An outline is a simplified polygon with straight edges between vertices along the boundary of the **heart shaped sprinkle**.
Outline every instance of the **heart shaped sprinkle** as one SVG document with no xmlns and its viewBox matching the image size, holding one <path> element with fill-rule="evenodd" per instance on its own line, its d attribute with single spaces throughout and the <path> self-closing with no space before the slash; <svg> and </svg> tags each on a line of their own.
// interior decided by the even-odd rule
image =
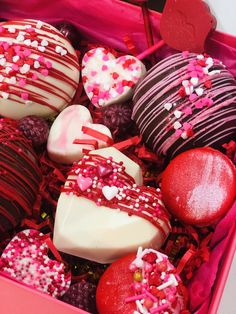
<svg viewBox="0 0 236 314">
<path fill-rule="evenodd" d="M 166 103 L 165 102 L 164 107 L 167 111 L 170 111 L 171 107 L 172 109 L 172 104 L 170 103 Z"/>
<path fill-rule="evenodd" d="M 99 164 L 97 170 L 98 168 L 98 172 L 100 177 L 104 177 L 112 173 L 113 169 L 112 166 L 111 166 L 107 164 Z"/>
<path fill-rule="evenodd" d="M 45 235 L 35 230 L 29 229 L 18 233 L 6 247 L 0 259 L 0 270 L 13 278 L 38 290 L 54 297 L 60 297 L 69 289 L 71 281 L 71 274 L 65 270 L 65 264 L 56 260 L 53 260 L 48 257 L 48 247 L 45 241 Z"/>
<path fill-rule="evenodd" d="M 82 78 L 85 90 L 92 103 L 97 107 L 101 107 L 127 100 L 132 96 L 134 87 L 146 72 L 144 64 L 135 57 L 128 55 L 122 56 L 116 59 L 114 55 L 104 48 L 96 48 L 87 52 L 84 56 L 82 62 Z"/>
<path fill-rule="evenodd" d="M 93 182 L 91 178 L 82 176 L 83 175 L 79 175 L 77 178 L 77 183 L 79 187 L 82 190 L 80 191 L 85 191 L 91 186 Z"/>
<path fill-rule="evenodd" d="M 110 201 L 111 200 L 118 194 L 118 188 L 115 186 L 105 186 L 102 188 L 102 192 L 105 198 Z"/>
</svg>

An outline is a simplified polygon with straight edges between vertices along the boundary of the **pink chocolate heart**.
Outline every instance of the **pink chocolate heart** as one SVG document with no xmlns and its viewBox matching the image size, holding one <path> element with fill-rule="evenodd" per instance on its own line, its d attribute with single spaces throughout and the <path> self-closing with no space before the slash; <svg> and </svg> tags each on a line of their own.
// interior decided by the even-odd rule
<svg viewBox="0 0 236 314">
<path fill-rule="evenodd" d="M 84 55 L 82 63 L 83 68 L 82 71 L 82 77 L 85 91 L 93 104 L 97 107 L 103 107 L 115 103 L 122 102 L 132 97 L 134 87 L 144 75 L 146 71 L 145 67 L 141 61 L 134 57 L 129 55 L 122 56 L 116 59 L 109 51 L 104 48 L 96 48 L 89 51 Z"/>
<path fill-rule="evenodd" d="M 48 247 L 45 241 L 45 235 L 35 230 L 29 229 L 18 233 L 6 247 L 0 259 L 0 271 L 11 277 L 40 291 L 48 294 L 54 297 L 60 297 L 69 289 L 71 281 L 71 273 L 65 270 L 65 265 L 57 260 L 53 260 L 48 257 Z"/>
<path fill-rule="evenodd" d="M 89 111 L 86 107 L 79 105 L 72 105 L 63 110 L 57 117 L 54 122 L 50 130 L 48 140 L 47 147 L 48 153 L 50 158 L 55 161 L 61 163 L 71 164 L 74 162 L 79 160 L 83 155 L 85 150 L 92 150 L 96 148 L 92 145 L 86 144 L 75 144 L 74 141 L 77 140 L 92 140 L 92 142 L 96 141 L 98 145 L 98 148 L 104 148 L 110 145 L 103 140 L 87 134 L 83 133 L 83 127 L 88 127 L 88 128 L 98 132 L 112 140 L 112 136 L 110 130 L 105 126 L 101 124 L 93 124 L 93 120 Z"/>
<path fill-rule="evenodd" d="M 91 178 L 87 177 L 87 178 L 82 176 L 78 176 L 77 179 L 77 183 L 79 187 L 82 190 L 80 191 L 85 191 L 91 186 L 93 181 L 92 180 Z"/>
</svg>

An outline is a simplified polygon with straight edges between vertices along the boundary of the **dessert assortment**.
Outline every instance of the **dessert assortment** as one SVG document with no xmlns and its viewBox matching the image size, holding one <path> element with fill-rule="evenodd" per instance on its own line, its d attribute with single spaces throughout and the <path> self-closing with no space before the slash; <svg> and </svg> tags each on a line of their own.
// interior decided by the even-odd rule
<svg viewBox="0 0 236 314">
<path fill-rule="evenodd" d="M 236 173 L 235 166 L 236 142 L 236 80 L 221 61 L 205 53 L 204 45 L 207 37 L 215 27 L 215 20 L 205 3 L 199 0 L 195 4 L 205 23 L 195 18 L 195 12 L 189 1 L 167 1 L 160 30 L 163 40 L 173 48 L 176 42 L 173 29 L 183 30 L 183 19 L 189 28 L 179 34 L 177 52 L 152 65 L 155 55 L 149 60 L 150 49 L 137 56 L 85 41 L 74 25 L 64 22 L 51 25 L 35 20 L 17 20 L 0 22 L 0 215 L 0 274 L 91 313 L 108 314 L 122 313 L 127 314 L 188 314 L 192 304 L 188 297 L 188 285 L 195 272 L 207 259 L 210 253 L 210 240 L 217 225 L 230 211 L 236 197 Z M 186 32 L 190 33 L 185 43 Z"/>
</svg>

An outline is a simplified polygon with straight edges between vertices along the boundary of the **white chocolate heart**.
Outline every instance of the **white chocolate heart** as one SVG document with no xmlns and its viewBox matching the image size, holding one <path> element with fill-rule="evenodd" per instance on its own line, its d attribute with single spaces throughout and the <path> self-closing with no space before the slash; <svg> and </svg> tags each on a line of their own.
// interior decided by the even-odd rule
<svg viewBox="0 0 236 314">
<path fill-rule="evenodd" d="M 53 241 L 58 250 L 77 256 L 102 263 L 109 263 L 124 255 L 136 250 L 139 246 L 148 247 L 160 248 L 164 240 L 163 233 L 149 221 L 135 215 L 131 215 L 117 208 L 109 207 L 109 204 L 115 201 L 115 197 L 107 202 L 106 206 L 102 205 L 98 206 L 96 202 L 85 197 L 72 194 L 63 191 L 60 196 L 58 202 L 55 221 Z M 126 172 L 129 176 L 134 178 L 135 185 L 142 185 L 142 172 L 140 166 L 119 151 L 112 147 L 95 151 L 91 151 L 88 155 L 99 155 L 108 158 L 112 156 L 113 160 L 118 163 L 122 161 Z M 170 229 L 169 222 L 159 219 L 159 224 L 167 235 Z M 105 185 L 102 190 L 103 194 L 107 199 L 114 195 L 109 194 L 112 190 L 107 188 L 114 188 Z M 73 174 L 68 177 L 65 187 L 76 177 Z M 118 202 L 126 203 L 125 199 Z"/>
<path fill-rule="evenodd" d="M 102 188 L 102 192 L 105 197 L 107 200 L 111 200 L 116 196 L 118 192 L 118 188 L 115 186 L 105 186 Z"/>
<path fill-rule="evenodd" d="M 78 139 L 85 140 L 96 140 L 99 148 L 107 147 L 109 145 L 105 142 L 83 133 L 82 128 L 84 125 L 103 134 L 109 136 L 107 137 L 112 138 L 110 130 L 105 126 L 101 124 L 93 124 L 93 120 L 89 111 L 86 107 L 79 105 L 74 105 L 68 107 L 61 112 L 55 120 L 50 130 L 47 144 L 47 148 L 49 156 L 52 160 L 61 163 L 71 164 L 72 163 L 79 160 L 83 155 L 83 149 L 89 150 L 93 150 L 95 148 L 91 145 L 79 144 L 73 144 L 74 140 Z"/>
<path fill-rule="evenodd" d="M 135 57 L 128 55 L 122 56 L 116 59 L 109 51 L 104 48 L 95 48 L 85 54 L 82 61 L 82 77 L 85 91 L 93 104 L 97 107 L 103 107 L 115 103 L 122 102 L 132 97 L 134 87 L 146 73 L 145 65 Z"/>
</svg>

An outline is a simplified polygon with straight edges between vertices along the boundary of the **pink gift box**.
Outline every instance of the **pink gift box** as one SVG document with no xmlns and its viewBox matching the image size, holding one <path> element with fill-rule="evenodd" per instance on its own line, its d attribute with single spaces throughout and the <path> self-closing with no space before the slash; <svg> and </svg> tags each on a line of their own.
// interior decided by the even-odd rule
<svg viewBox="0 0 236 314">
<path fill-rule="evenodd" d="M 1 0 L 1 17 L 6 19 L 23 18 L 29 18 L 40 19 L 50 23 L 64 19 L 69 21 L 76 25 L 81 32 L 89 41 L 96 42 L 128 52 L 123 39 L 126 34 L 130 35 L 139 53 L 146 49 L 146 41 L 141 11 L 138 7 L 116 0 L 95 0 L 91 1 L 83 0 L 57 0 L 56 6 L 53 1 L 43 0 L 30 0 L 22 2 L 17 2 L 13 0 Z M 0 275 L 0 298 L 1 302 L 0 309 L 0 314 L 42 314 L 60 314 L 87 313 L 85 312 L 32 289 Z M 200 314 L 216 314 L 225 285 L 232 260 L 235 252 L 236 244 L 236 229 L 233 225 L 229 236 L 228 236 L 224 245 L 224 253 L 220 263 L 211 296 L 204 308 L 193 313 Z M 221 59 L 236 77 L 236 37 L 221 33 L 215 32 L 207 45 L 207 51 L 215 57 Z M 161 14 L 155 12 L 151 12 L 151 19 L 154 32 L 154 38 L 156 43 L 160 38 L 158 32 Z M 171 48 L 163 47 L 159 52 L 159 56 L 162 57 L 172 53 Z"/>
</svg>

